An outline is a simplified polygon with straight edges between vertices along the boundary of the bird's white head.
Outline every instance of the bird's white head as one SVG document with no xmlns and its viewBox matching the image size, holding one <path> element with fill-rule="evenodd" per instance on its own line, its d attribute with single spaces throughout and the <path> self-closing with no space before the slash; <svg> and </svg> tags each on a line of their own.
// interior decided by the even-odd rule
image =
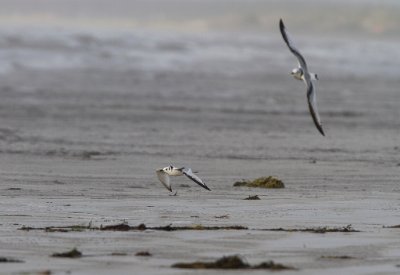
<svg viewBox="0 0 400 275">
<path fill-rule="evenodd" d="M 303 70 L 300 68 L 296 68 L 291 71 L 291 75 L 293 75 L 293 77 L 299 80 L 302 80 L 303 74 Z"/>
<path fill-rule="evenodd" d="M 171 172 L 173 170 L 173 166 L 166 166 L 168 167 L 164 167 L 162 170 L 165 172 Z"/>
</svg>

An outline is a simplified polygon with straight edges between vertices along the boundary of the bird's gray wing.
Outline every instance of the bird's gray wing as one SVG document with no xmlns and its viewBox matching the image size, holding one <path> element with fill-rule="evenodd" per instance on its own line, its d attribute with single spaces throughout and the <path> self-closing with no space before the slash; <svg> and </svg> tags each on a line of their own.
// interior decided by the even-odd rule
<svg viewBox="0 0 400 275">
<path fill-rule="evenodd" d="M 290 39 L 283 22 L 281 18 L 280 20 L 280 31 L 284 40 L 291 52 L 295 55 L 298 60 L 300 67 L 306 72 L 304 73 L 308 73 L 308 71 L 306 62 L 304 58 L 296 48 L 293 43 Z"/>
<path fill-rule="evenodd" d="M 170 183 L 170 179 L 169 175 L 162 170 L 157 170 L 156 173 L 158 178 L 163 185 L 171 192 L 172 192 L 171 184 Z"/>
<path fill-rule="evenodd" d="M 322 125 L 318 112 L 317 108 L 316 95 L 314 87 L 309 75 L 308 73 L 305 77 L 304 81 L 307 87 L 307 95 L 309 110 L 313 120 L 316 127 L 323 136 L 325 136 L 322 126 Z"/>
<path fill-rule="evenodd" d="M 210 191 L 211 191 L 203 182 L 199 177 L 192 172 L 191 168 L 186 168 L 182 170 L 182 173 L 188 177 L 190 179 L 202 187 Z"/>
</svg>

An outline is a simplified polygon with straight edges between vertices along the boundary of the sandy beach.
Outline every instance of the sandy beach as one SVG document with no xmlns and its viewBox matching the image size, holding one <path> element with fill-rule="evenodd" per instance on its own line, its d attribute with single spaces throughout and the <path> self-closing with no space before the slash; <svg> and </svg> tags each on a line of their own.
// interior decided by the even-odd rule
<svg viewBox="0 0 400 275">
<path fill-rule="evenodd" d="M 132 30 L 120 29 L 119 25 L 107 28 L 84 25 L 78 27 L 61 19 L 57 27 L 39 26 L 34 13 L 0 28 L 0 259 L 18 262 L 0 262 L 0 274 L 196 274 L 242 273 L 237 271 L 179 269 L 170 267 L 177 262 L 213 261 L 223 256 L 239 255 L 251 265 L 270 260 L 296 269 L 274 272 L 283 274 L 400 274 L 400 228 L 389 228 L 400 224 L 400 148 L 399 37 L 391 35 L 400 25 L 398 19 L 385 31 L 386 21 L 378 21 L 371 29 L 366 16 L 361 34 L 352 36 L 353 27 L 348 34 L 335 25 L 312 27 L 313 33 L 302 32 L 295 24 L 304 20 L 290 16 L 285 23 L 307 59 L 312 70 L 318 73 L 320 80 L 316 83 L 318 105 L 326 137 L 320 135 L 313 124 L 308 110 L 304 85 L 288 75 L 297 62 L 284 45 L 277 23 L 282 12 L 288 17 L 294 11 L 271 0 L 272 8 L 256 27 L 249 23 L 230 23 L 236 16 L 218 17 L 225 9 L 219 8 L 203 22 L 211 22 L 212 31 L 192 21 L 189 29 L 177 28 L 178 23 L 165 17 L 144 28 L 147 21 L 124 22 Z M 184 177 L 173 178 L 172 185 L 178 196 L 171 196 L 158 180 L 154 170 L 169 165 L 192 167 L 213 191 L 205 190 Z M 154 230 L 106 231 L 94 229 L 122 223 L 132 226 L 220 227 L 243 226 L 246 230 Z M 285 189 L 233 187 L 234 181 L 274 175 L 285 183 Z M 295 231 L 305 229 L 328 228 L 340 229 L 349 226 L 357 232 L 334 232 L 318 233 Z M 75 247 L 83 256 L 75 259 L 50 257 L 54 253 L 66 252 Z M 387 0 L 379 11 L 391 18 L 400 8 Z M 255 10 L 267 9 L 269 2 L 253 1 L 246 12 L 260 16 Z M 45 230 L 46 227 L 74 227 L 78 230 Z M 10 22 L 11 15 L 0 14 L 0 21 Z M 237 10 L 243 9 L 245 1 L 235 1 Z M 243 200 L 250 195 L 258 195 L 261 200 Z M 265 274 L 266 270 L 250 270 L 250 274 Z M 5 6 L 12 12 L 14 4 L 4 1 Z M 209 3 L 199 13 L 209 14 Z M 151 256 L 136 256 L 137 252 L 149 252 Z M 345 4 L 339 1 L 336 8 L 346 8 Z M 158 25 L 168 21 L 166 30 Z M 185 21 L 170 11 L 173 18 Z M 334 36 L 325 30 L 334 30 Z"/>
</svg>

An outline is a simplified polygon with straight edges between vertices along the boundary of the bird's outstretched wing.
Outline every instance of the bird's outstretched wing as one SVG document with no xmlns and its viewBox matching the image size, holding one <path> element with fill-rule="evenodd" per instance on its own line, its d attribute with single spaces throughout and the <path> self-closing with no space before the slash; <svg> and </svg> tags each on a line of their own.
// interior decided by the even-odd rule
<svg viewBox="0 0 400 275">
<path fill-rule="evenodd" d="M 295 55 L 298 60 L 300 66 L 307 74 L 308 72 L 307 65 L 305 60 L 304 58 L 294 45 L 292 41 L 290 39 L 283 22 L 281 18 L 279 23 L 282 36 L 284 40 L 291 52 Z"/>
<path fill-rule="evenodd" d="M 172 192 L 172 190 L 170 182 L 170 178 L 168 174 L 166 173 L 161 169 L 160 170 L 156 170 L 156 173 L 158 178 L 163 185 L 171 192 Z"/>
<path fill-rule="evenodd" d="M 182 173 L 188 177 L 190 179 L 202 187 L 210 191 L 211 191 L 203 182 L 199 177 L 192 172 L 191 168 L 184 168 L 183 170 L 182 168 Z"/>
<path fill-rule="evenodd" d="M 317 108 L 316 95 L 313 84 L 311 80 L 311 76 L 308 70 L 306 62 L 304 58 L 297 49 L 294 45 L 292 41 L 290 40 L 282 19 L 280 19 L 280 29 L 282 36 L 284 40 L 291 52 L 295 55 L 298 60 L 299 64 L 303 71 L 303 75 L 304 79 L 303 79 L 307 87 L 307 95 L 309 110 L 313 120 L 316 127 L 323 136 L 325 136 L 320 119 Z"/>
<path fill-rule="evenodd" d="M 323 130 L 321 121 L 318 112 L 316 98 L 316 94 L 314 89 L 314 85 L 309 77 L 305 77 L 304 81 L 307 87 L 307 95 L 309 110 L 313 120 L 316 127 L 323 136 L 325 136 L 325 134 Z"/>
</svg>

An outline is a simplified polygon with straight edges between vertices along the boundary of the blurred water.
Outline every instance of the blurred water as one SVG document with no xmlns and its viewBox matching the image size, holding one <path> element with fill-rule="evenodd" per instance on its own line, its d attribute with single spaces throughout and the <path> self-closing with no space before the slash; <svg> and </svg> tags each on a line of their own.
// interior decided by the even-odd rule
<svg viewBox="0 0 400 275">
<path fill-rule="evenodd" d="M 295 61 L 283 44 L 278 28 L 279 18 L 283 18 L 297 45 L 309 61 L 313 70 L 321 72 L 320 76 L 332 74 L 358 76 L 369 76 L 396 77 L 399 73 L 399 62 L 400 50 L 398 46 L 400 25 L 400 2 L 391 0 L 381 1 L 326 1 L 304 0 L 299 1 L 223 0 L 216 1 L 182 0 L 118 1 L 95 0 L 39 0 L 34 2 L 26 0 L 13 1 L 0 0 L 1 9 L 0 14 L 0 72 L 5 73 L 23 68 L 42 69 L 55 69 L 112 68 L 118 70 L 138 70 L 154 73 L 165 71 L 192 71 L 208 73 L 214 72 L 233 76 L 242 74 L 288 72 L 288 63 Z"/>
<path fill-rule="evenodd" d="M 278 19 L 282 17 L 287 21 L 296 32 L 328 32 L 330 37 L 341 33 L 349 35 L 378 35 L 397 36 L 400 24 L 400 3 L 395 0 L 357 0 L 341 1 L 327 0 L 323 1 L 309 0 L 216 0 L 138 0 L 134 1 L 124 0 L 109 1 L 105 0 L 39 0 L 35 1 L 25 0 L 0 0 L 1 9 L 0 14 L 1 26 L 24 25 L 29 27 L 36 26 L 56 26 L 64 28 L 82 28 L 87 27 L 101 29 L 123 29 L 127 30 L 140 29 L 182 30 L 191 32 L 223 30 L 228 31 L 255 31 L 268 32 L 275 31 Z"/>
<path fill-rule="evenodd" d="M 113 68 L 117 70 L 139 70 L 151 73 L 166 71 L 217 73 L 231 76 L 258 73 L 270 74 L 285 73 L 296 65 L 296 61 L 285 46 L 278 30 L 268 35 L 252 34 L 237 35 L 226 33 L 191 34 L 185 33 L 172 33 L 148 31 L 118 32 L 62 31 L 47 29 L 35 29 L 28 31 L 0 31 L 0 72 L 5 73 L 15 71 L 22 68 L 31 69 L 68 69 Z M 400 73 L 400 48 L 397 41 L 391 40 L 358 39 L 314 37 L 292 34 L 297 46 L 306 57 L 312 69 L 321 72 L 320 76 L 331 74 L 342 76 L 365 76 L 397 77 Z"/>
</svg>

